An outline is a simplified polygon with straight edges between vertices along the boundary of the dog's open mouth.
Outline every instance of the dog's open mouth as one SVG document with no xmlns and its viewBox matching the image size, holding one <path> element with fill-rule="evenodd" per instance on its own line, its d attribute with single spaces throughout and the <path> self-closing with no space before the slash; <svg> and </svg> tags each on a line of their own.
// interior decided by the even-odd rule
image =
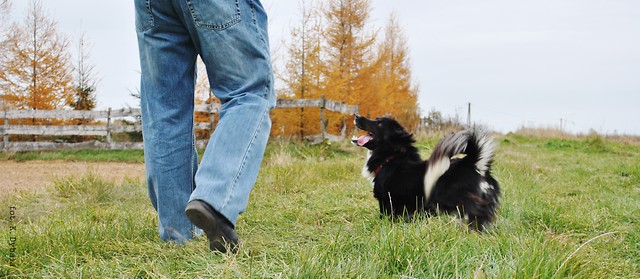
<svg viewBox="0 0 640 279">
<path fill-rule="evenodd" d="M 362 136 L 358 138 L 357 139 L 356 144 L 359 146 L 363 146 L 371 140 L 374 139 L 371 136 L 367 135 L 363 136 Z"/>
<path fill-rule="evenodd" d="M 355 137 L 355 135 L 352 139 L 352 142 L 358 146 L 362 147 L 372 140 L 373 140 L 373 138 L 371 134 L 362 136 L 358 137 Z"/>
<path fill-rule="evenodd" d="M 367 127 L 371 127 L 374 125 L 371 120 L 356 114 L 355 116 L 354 123 L 357 128 L 368 134 L 359 137 L 355 136 L 352 139 L 352 143 L 360 147 L 365 147 L 369 148 L 372 147 L 367 145 L 375 141 L 372 131 Z"/>
</svg>

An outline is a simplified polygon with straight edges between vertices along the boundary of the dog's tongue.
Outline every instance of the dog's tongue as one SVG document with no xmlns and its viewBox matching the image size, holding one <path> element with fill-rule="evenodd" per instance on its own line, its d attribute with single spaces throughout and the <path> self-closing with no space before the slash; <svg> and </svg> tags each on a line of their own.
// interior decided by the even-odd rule
<svg viewBox="0 0 640 279">
<path fill-rule="evenodd" d="M 373 138 L 370 136 L 362 136 L 357 139 L 357 145 L 359 146 L 363 146 Z"/>
</svg>

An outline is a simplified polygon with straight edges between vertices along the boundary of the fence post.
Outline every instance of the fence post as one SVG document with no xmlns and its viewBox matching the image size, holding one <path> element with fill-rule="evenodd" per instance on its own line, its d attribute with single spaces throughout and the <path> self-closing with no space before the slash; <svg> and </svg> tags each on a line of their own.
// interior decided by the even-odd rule
<svg viewBox="0 0 640 279">
<path fill-rule="evenodd" d="M 7 111 L 5 107 L 3 118 L 4 118 L 3 125 L 3 139 L 2 150 L 5 151 L 7 149 L 9 141 L 9 134 L 7 133 L 8 125 Z"/>
<path fill-rule="evenodd" d="M 210 132 L 209 139 L 207 139 L 207 143 L 211 136 L 212 136 L 215 129 L 214 124 L 215 126 L 215 118 L 214 107 L 213 103 L 211 103 L 209 104 L 210 122 Z"/>
<path fill-rule="evenodd" d="M 321 97 L 320 112 L 320 114 L 321 136 L 323 140 L 326 136 L 325 114 L 325 110 L 326 102 L 325 97 L 323 94 Z"/>
<path fill-rule="evenodd" d="M 107 120 L 106 129 L 107 131 L 106 140 L 108 144 L 111 144 L 112 140 L 111 139 L 111 110 L 113 110 L 109 107 L 107 111 Z"/>
<path fill-rule="evenodd" d="M 358 114 L 359 114 L 359 105 L 356 104 L 354 108 L 353 114 L 354 116 Z M 353 135 L 357 135 L 358 131 L 358 129 L 354 124 L 352 136 Z"/>
</svg>

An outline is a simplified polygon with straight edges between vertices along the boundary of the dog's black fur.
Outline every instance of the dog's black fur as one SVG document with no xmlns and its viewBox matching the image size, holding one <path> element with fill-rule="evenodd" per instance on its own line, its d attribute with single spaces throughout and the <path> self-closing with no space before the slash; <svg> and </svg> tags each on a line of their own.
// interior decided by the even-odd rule
<svg viewBox="0 0 640 279">
<path fill-rule="evenodd" d="M 353 140 L 354 144 L 368 149 L 368 158 L 363 169 L 363 176 L 371 179 L 375 197 L 379 203 L 380 213 L 387 216 L 409 220 L 417 214 L 425 212 L 430 214 L 443 213 L 454 214 L 465 220 L 471 229 L 483 231 L 495 218 L 500 192 L 499 184 L 491 175 L 491 166 L 496 146 L 492 138 L 482 131 L 474 129 L 461 131 L 443 138 L 435 148 L 427 162 L 421 159 L 417 148 L 413 146 L 414 140 L 412 134 L 408 133 L 397 121 L 388 117 L 382 117 L 372 120 L 356 115 L 354 124 L 360 129 L 365 131 L 369 134 Z"/>
</svg>

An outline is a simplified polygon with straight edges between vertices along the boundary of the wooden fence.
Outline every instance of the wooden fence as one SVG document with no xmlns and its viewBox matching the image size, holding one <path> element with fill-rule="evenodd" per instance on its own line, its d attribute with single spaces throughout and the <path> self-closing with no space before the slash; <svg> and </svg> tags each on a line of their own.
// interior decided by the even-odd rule
<svg viewBox="0 0 640 279">
<path fill-rule="evenodd" d="M 118 133 L 141 132 L 141 113 L 139 108 L 110 109 L 100 111 L 50 110 L 8 110 L 1 112 L 4 122 L 0 129 L 0 134 L 2 138 L 1 151 L 23 151 L 65 149 L 143 149 L 143 142 L 120 142 L 112 139 L 112 135 Z M 326 110 L 347 114 L 357 113 L 358 107 L 322 98 L 320 99 L 278 99 L 276 108 L 301 108 L 305 107 L 320 108 L 320 120 L 321 134 L 307 138 L 312 142 L 319 142 L 325 139 L 335 141 L 343 139 L 345 135 L 344 126 L 341 135 L 332 135 L 328 133 L 324 114 Z M 104 137 L 103 141 L 95 140 L 75 143 L 52 141 L 10 141 L 10 135 L 36 136 L 97 136 Z M 210 122 L 194 122 L 194 130 L 214 130 L 215 116 L 220 110 L 220 104 L 215 103 L 204 105 L 195 105 L 195 112 L 210 113 Z M 62 121 L 78 120 L 88 124 L 40 125 L 10 125 L 10 119 L 42 119 Z M 196 144 L 200 147 L 206 146 L 207 140 L 198 140 Z"/>
</svg>

